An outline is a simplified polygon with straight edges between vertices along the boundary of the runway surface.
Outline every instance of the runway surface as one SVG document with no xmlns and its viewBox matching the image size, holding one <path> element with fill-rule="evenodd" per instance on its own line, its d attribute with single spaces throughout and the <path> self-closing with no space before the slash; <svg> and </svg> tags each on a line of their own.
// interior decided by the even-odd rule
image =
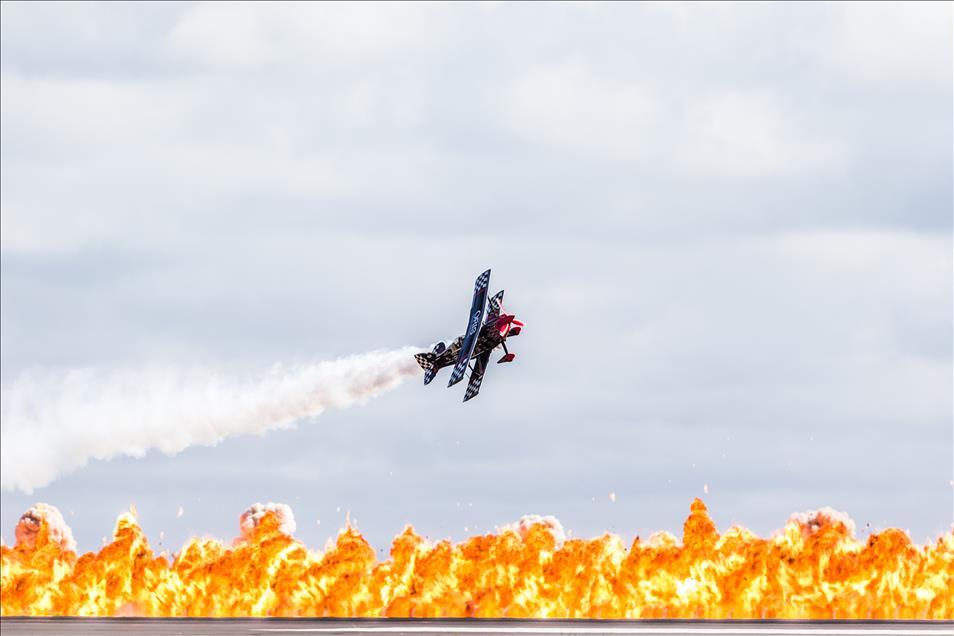
<svg viewBox="0 0 954 636">
<path fill-rule="evenodd" d="M 2 617 L 0 621 L 0 631 L 4 634 L 58 634 L 75 635 L 98 634 L 179 635 L 271 634 L 275 635 L 320 634 L 349 636 L 363 634 L 390 636 L 408 635 L 433 636 L 445 634 L 520 636 L 596 635 L 681 636 L 953 636 L 954 621 L 728 621 L 656 620 L 648 621 L 604 620 L 563 621 L 559 620 L 413 619 L 231 619 L 63 618 L 30 618 Z"/>
</svg>

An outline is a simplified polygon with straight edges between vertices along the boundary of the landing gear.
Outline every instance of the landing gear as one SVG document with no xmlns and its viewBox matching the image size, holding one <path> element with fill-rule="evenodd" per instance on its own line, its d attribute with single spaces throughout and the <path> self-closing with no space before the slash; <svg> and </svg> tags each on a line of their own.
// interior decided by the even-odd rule
<svg viewBox="0 0 954 636">
<path fill-rule="evenodd" d="M 502 358 L 498 360 L 498 364 L 501 363 L 505 363 L 513 361 L 515 357 L 515 354 L 508 351 L 505 343 L 501 343 L 505 352 L 505 354 Z"/>
</svg>

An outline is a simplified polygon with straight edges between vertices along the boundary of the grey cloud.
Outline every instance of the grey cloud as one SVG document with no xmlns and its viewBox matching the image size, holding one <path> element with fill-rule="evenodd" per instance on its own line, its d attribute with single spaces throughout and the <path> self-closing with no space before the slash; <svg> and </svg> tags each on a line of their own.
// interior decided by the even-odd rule
<svg viewBox="0 0 954 636">
<path fill-rule="evenodd" d="M 452 336 L 461 330 L 473 275 L 487 267 L 528 329 L 514 341 L 516 364 L 491 368 L 480 398 L 462 408 L 456 392 L 410 384 L 369 405 L 262 437 L 242 438 L 175 456 L 98 462 L 28 497 L 3 493 L 3 533 L 37 497 L 60 506 L 86 549 L 111 529 L 116 513 L 134 501 L 152 535 L 163 529 L 173 549 L 190 533 L 238 534 L 237 515 L 254 501 L 284 501 L 293 507 L 301 536 L 319 546 L 351 509 L 379 548 L 408 521 L 436 537 L 490 529 L 527 513 L 555 514 L 575 533 L 676 531 L 701 487 L 720 527 L 739 521 L 767 534 L 794 511 L 832 504 L 864 524 L 909 526 L 917 539 L 950 527 L 952 429 L 951 110 L 950 5 L 620 5 L 405 5 L 385 14 L 347 6 L 96 5 L 73 7 L 2 4 L 2 239 L 2 374 L 5 385 L 30 366 L 223 365 L 254 372 L 271 364 L 347 354 Z"/>
</svg>

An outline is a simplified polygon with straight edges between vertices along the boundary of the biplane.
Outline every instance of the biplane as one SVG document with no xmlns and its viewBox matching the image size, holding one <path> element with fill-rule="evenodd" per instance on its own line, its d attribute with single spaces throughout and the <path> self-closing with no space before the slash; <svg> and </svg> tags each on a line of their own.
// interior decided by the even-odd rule
<svg viewBox="0 0 954 636">
<path fill-rule="evenodd" d="M 447 345 L 439 341 L 430 352 L 416 354 L 415 358 L 424 370 L 424 385 L 429 384 L 441 368 L 454 365 L 447 387 L 451 387 L 462 380 L 469 366 L 471 375 L 462 401 L 467 401 L 477 396 L 493 350 L 503 347 L 504 354 L 496 363 L 507 363 L 514 360 L 515 354 L 508 351 L 506 343 L 507 338 L 519 335 L 524 324 L 512 314 L 505 314 L 502 305 L 504 290 L 499 291 L 487 301 L 491 269 L 477 276 L 466 332 Z"/>
</svg>

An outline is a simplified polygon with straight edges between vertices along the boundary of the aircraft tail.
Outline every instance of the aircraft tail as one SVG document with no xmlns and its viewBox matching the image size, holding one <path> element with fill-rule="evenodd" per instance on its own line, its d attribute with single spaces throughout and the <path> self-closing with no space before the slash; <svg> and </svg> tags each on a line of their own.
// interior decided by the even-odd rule
<svg viewBox="0 0 954 636">
<path fill-rule="evenodd" d="M 433 353 L 428 352 L 414 355 L 416 360 L 425 372 L 424 379 L 424 384 L 427 385 L 434 379 L 439 369 L 435 366 L 434 362 L 437 356 Z"/>
</svg>

